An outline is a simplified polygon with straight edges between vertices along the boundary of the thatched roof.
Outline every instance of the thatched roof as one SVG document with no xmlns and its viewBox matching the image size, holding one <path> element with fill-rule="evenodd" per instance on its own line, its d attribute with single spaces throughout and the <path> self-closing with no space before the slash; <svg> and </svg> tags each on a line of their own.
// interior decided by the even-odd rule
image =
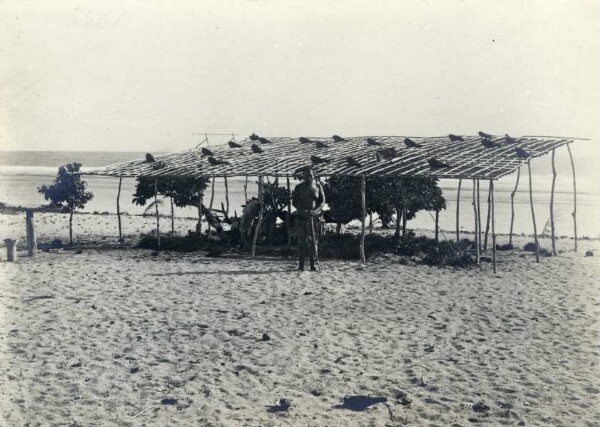
<svg viewBox="0 0 600 427">
<path fill-rule="evenodd" d="M 410 137 L 419 147 L 408 147 L 403 136 L 373 136 L 369 137 L 347 137 L 342 141 L 329 137 L 292 138 L 288 137 L 268 137 L 258 141 L 249 138 L 236 143 L 241 147 L 221 146 L 208 148 L 213 155 L 205 155 L 198 149 L 155 156 L 154 163 L 143 159 L 110 165 L 87 173 L 93 175 L 133 177 L 150 176 L 214 176 L 221 177 L 266 175 L 271 176 L 285 176 L 297 174 L 302 167 L 313 166 L 318 176 L 345 175 L 380 175 L 421 176 L 443 178 L 496 179 L 513 172 L 528 160 L 518 157 L 516 147 L 526 151 L 531 159 L 544 155 L 556 148 L 572 142 L 573 138 L 524 136 L 511 140 L 499 135 L 488 139 L 477 136 L 463 136 L 463 141 L 452 142 L 448 137 Z M 447 165 L 437 168 L 431 166 L 437 162 Z"/>
</svg>

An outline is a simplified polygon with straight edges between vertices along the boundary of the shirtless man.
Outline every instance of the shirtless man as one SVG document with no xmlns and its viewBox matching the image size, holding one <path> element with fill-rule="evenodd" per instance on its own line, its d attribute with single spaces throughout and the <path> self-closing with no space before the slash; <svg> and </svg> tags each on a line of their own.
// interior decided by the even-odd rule
<svg viewBox="0 0 600 427">
<path fill-rule="evenodd" d="M 315 263 L 315 258 L 317 255 L 317 244 L 316 231 L 318 230 L 319 222 L 318 218 L 325 203 L 325 198 L 324 191 L 321 185 L 316 182 L 314 173 L 312 169 L 307 167 L 303 172 L 303 181 L 295 187 L 292 198 L 293 205 L 296 209 L 296 219 L 298 239 L 298 247 L 299 265 L 298 270 L 304 270 L 304 264 L 307 251 L 310 257 L 310 267 L 312 271 L 316 270 Z"/>
</svg>

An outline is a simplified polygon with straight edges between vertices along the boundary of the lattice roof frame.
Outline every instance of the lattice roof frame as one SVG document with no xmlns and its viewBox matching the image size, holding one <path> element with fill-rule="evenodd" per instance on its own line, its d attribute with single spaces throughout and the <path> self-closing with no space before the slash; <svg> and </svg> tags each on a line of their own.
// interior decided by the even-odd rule
<svg viewBox="0 0 600 427">
<path fill-rule="evenodd" d="M 519 147 L 530 154 L 529 160 L 545 155 L 555 149 L 573 142 L 578 138 L 526 136 L 515 138 L 515 142 L 508 142 L 504 136 L 495 136 L 490 139 L 495 148 L 484 148 L 481 136 L 463 136 L 464 141 L 453 142 L 447 137 L 408 137 L 423 148 L 408 148 L 404 142 L 405 136 L 361 136 L 356 137 L 346 137 L 345 141 L 337 142 L 331 137 L 309 137 L 310 143 L 301 143 L 299 138 L 285 137 L 268 137 L 269 144 L 247 138 L 237 143 L 242 146 L 236 149 L 229 146 L 209 147 L 214 159 L 226 161 L 227 164 L 212 165 L 206 156 L 198 149 L 154 156 L 156 161 L 152 164 L 143 159 L 114 164 L 83 173 L 89 175 L 124 177 L 157 177 L 166 176 L 215 177 L 254 176 L 262 175 L 283 177 L 295 175 L 303 167 L 312 166 L 318 176 L 346 175 L 350 176 L 373 175 L 396 176 L 419 176 L 443 179 L 490 179 L 495 180 L 512 173 L 528 161 L 517 156 L 515 147 Z M 375 152 L 384 148 L 395 148 L 397 155 L 394 159 L 378 161 Z M 432 169 L 428 162 L 431 157 L 448 164 L 448 168 Z M 311 160 L 311 156 L 327 159 L 329 163 L 314 164 Z M 350 166 L 345 159 L 352 156 L 361 166 Z M 263 153 L 253 153 L 251 144 L 259 145 Z M 367 139 L 374 140 L 381 145 L 369 145 Z M 317 147 L 317 141 L 328 146 L 324 148 Z"/>
</svg>

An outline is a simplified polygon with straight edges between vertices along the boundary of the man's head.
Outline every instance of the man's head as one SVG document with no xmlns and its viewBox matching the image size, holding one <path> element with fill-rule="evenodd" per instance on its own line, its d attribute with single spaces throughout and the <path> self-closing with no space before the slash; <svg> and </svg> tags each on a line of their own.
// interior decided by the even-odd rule
<svg viewBox="0 0 600 427">
<path fill-rule="evenodd" d="M 303 180 L 308 183 L 311 184 L 313 183 L 315 179 L 315 175 L 313 169 L 309 167 L 306 167 L 303 171 Z"/>
</svg>

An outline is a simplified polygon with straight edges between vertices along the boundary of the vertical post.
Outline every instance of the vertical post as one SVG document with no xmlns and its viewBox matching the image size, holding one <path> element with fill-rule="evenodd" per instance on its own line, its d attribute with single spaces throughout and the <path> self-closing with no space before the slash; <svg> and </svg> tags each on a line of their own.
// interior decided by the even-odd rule
<svg viewBox="0 0 600 427">
<path fill-rule="evenodd" d="M 6 243 L 7 253 L 7 261 L 10 262 L 17 262 L 17 247 L 18 239 L 4 239 L 5 245 Z"/>
<path fill-rule="evenodd" d="M 530 201 L 532 216 L 534 232 L 534 238 L 536 249 L 536 262 L 539 262 L 539 246 L 538 242 L 537 229 L 535 215 L 533 202 L 532 179 L 530 160 L 526 163 L 528 164 L 529 176 L 529 185 Z"/>
<path fill-rule="evenodd" d="M 490 187 L 491 209 L 491 217 L 492 239 L 492 245 L 493 271 L 495 274 L 497 270 L 496 267 L 496 244 L 495 221 L 495 214 L 494 191 L 494 184 L 492 179 L 490 179 Z"/>
<path fill-rule="evenodd" d="M 474 217 L 475 235 L 476 257 L 476 264 L 480 264 L 480 248 L 479 241 L 480 237 L 478 227 L 478 220 L 477 197 L 477 188 L 476 179 L 473 179 L 473 201 Z"/>
<path fill-rule="evenodd" d="M 554 200 L 556 177 L 557 175 L 555 167 L 555 149 L 553 149 L 551 158 L 552 162 L 552 167 L 553 175 L 551 192 L 550 207 L 551 234 L 552 250 L 554 256 L 558 255 L 557 254 L 556 246 L 554 214 Z"/>
<path fill-rule="evenodd" d="M 460 203 L 460 195 L 461 191 L 462 179 L 459 179 L 457 195 L 456 219 L 456 239 L 457 243 L 458 243 L 460 239 L 459 231 L 459 223 Z"/>
<path fill-rule="evenodd" d="M 361 197 L 362 217 L 361 215 L 362 221 L 361 233 L 360 248 L 360 254 L 361 260 L 364 264 L 366 262 L 365 249 L 365 233 L 366 211 L 366 187 L 365 176 L 364 173 L 361 177 Z"/>
<path fill-rule="evenodd" d="M 228 184 L 228 180 L 227 176 L 224 176 L 225 195 L 226 207 L 225 211 L 226 213 L 227 218 L 229 214 L 230 203 L 229 203 Z"/>
<path fill-rule="evenodd" d="M 248 176 L 246 176 L 245 178 L 244 191 L 245 201 L 247 204 L 248 199 L 247 194 L 248 180 Z"/>
<path fill-rule="evenodd" d="M 288 211 L 286 217 L 287 240 L 288 255 L 289 254 L 291 254 L 292 241 L 291 232 L 291 197 L 290 180 L 289 175 L 286 176 L 287 184 L 287 191 L 289 196 L 287 206 Z"/>
<path fill-rule="evenodd" d="M 439 210 L 436 210 L 435 213 L 435 241 L 438 242 L 439 242 Z"/>
<path fill-rule="evenodd" d="M 159 212 L 157 194 L 158 178 L 155 178 L 154 189 L 155 189 L 155 193 L 154 197 L 155 201 L 156 222 L 157 244 L 157 248 L 159 251 L 161 246 L 160 239 L 160 233 L 159 216 Z"/>
<path fill-rule="evenodd" d="M 571 165 L 572 166 L 573 182 L 574 207 L 573 210 L 572 215 L 574 223 L 574 249 L 576 253 L 578 251 L 577 230 L 576 214 L 577 200 L 576 193 L 577 195 L 576 188 L 576 182 L 575 167 L 572 154 L 570 148 L 570 144 L 567 144 L 567 148 L 569 153 Z"/>
<path fill-rule="evenodd" d="M 486 227 L 484 235 L 484 246 L 483 244 L 484 251 L 487 251 L 488 237 L 490 226 L 491 203 L 491 201 L 493 186 L 492 180 L 490 178 L 490 183 L 488 192 L 487 205 L 487 212 Z"/>
<path fill-rule="evenodd" d="M 214 200 L 215 190 L 214 192 L 215 182 L 215 176 L 213 175 L 211 179 L 212 180 L 211 185 L 211 197 L 210 202 L 209 209 L 212 209 Z"/>
<path fill-rule="evenodd" d="M 172 228 L 171 232 L 172 236 L 175 236 L 174 216 L 174 207 L 173 196 L 170 196 L 170 200 L 171 216 L 171 224 Z"/>
<path fill-rule="evenodd" d="M 122 235 L 122 225 L 121 221 L 120 202 L 120 197 L 122 185 L 122 176 L 119 177 L 119 182 L 117 198 L 116 202 L 117 212 L 118 224 L 119 242 L 123 242 Z"/>
<path fill-rule="evenodd" d="M 514 221 L 514 198 L 518 188 L 520 176 L 520 173 L 521 167 L 519 167 L 516 181 L 514 189 L 511 194 L 511 220 L 510 224 L 509 241 L 509 245 L 512 246 L 513 229 Z"/>
<path fill-rule="evenodd" d="M 478 238 L 480 249 L 480 253 L 482 248 L 481 241 L 482 243 L 481 235 L 482 231 L 481 222 L 481 215 L 480 194 L 480 181 L 481 180 L 477 179 L 477 212 L 478 234 Z"/>
<path fill-rule="evenodd" d="M 255 255 L 256 247 L 262 221 L 263 213 L 264 209 L 263 200 L 263 178 L 260 174 L 258 183 L 259 209 L 258 218 L 253 239 L 252 245 L 251 256 L 254 257 Z"/>
<path fill-rule="evenodd" d="M 35 256 L 37 251 L 37 245 L 35 232 L 34 219 L 34 212 L 30 209 L 26 209 L 26 224 L 27 244 L 28 256 L 31 257 Z"/>
<path fill-rule="evenodd" d="M 373 219 L 372 212 L 369 212 L 369 234 L 372 234 L 373 232 Z"/>
</svg>

